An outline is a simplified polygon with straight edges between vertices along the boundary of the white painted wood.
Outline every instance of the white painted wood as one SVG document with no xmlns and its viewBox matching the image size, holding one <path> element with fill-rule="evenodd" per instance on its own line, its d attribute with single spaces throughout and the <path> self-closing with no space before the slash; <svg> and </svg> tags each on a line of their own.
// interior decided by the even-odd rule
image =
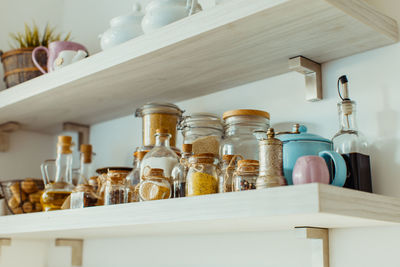
<svg viewBox="0 0 400 267">
<path fill-rule="evenodd" d="M 302 238 L 311 239 L 312 241 L 312 267 L 329 267 L 330 262 L 329 261 L 329 229 L 319 228 L 312 228 L 305 227 L 301 228 L 296 228 L 296 233 L 298 237 Z"/>
<path fill-rule="evenodd" d="M 58 246 L 67 246 L 71 247 L 72 251 L 71 256 L 71 264 L 72 266 L 81 267 L 83 263 L 83 240 L 79 239 L 56 239 L 55 241 L 55 245 Z"/>
<path fill-rule="evenodd" d="M 264 231 L 291 229 L 298 227 L 335 228 L 395 225 L 400 223 L 400 199 L 377 195 L 325 185 L 309 184 L 308 185 L 292 186 L 243 192 L 219 194 L 188 198 L 146 202 L 43 213 L 18 215 L 0 217 L 0 236 L 18 238 L 86 238 L 149 235 L 235 232 Z"/>
<path fill-rule="evenodd" d="M 134 109 L 148 101 L 179 101 L 211 93 L 290 71 L 287 62 L 289 58 L 301 55 L 317 62 L 321 63 L 397 42 L 397 22 L 377 12 L 370 6 L 359 0 L 233 0 L 169 25 L 151 34 L 144 35 L 112 49 L 95 55 L 55 72 L 37 78 L 0 93 L 0 123 L 12 120 L 20 122 L 28 129 L 33 130 L 48 131 L 61 129 L 61 123 L 69 121 L 87 125 L 133 113 Z"/>
</svg>

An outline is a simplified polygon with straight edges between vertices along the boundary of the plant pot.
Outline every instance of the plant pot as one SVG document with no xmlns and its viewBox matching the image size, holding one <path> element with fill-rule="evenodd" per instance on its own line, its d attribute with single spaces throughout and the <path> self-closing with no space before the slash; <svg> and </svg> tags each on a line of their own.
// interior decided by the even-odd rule
<svg viewBox="0 0 400 267">
<path fill-rule="evenodd" d="M 38 68 L 34 64 L 32 60 L 32 52 L 34 48 L 24 48 L 12 50 L 5 53 L 4 54 L 0 51 L 1 60 L 3 64 L 4 72 L 4 80 L 7 88 L 11 87 L 39 76 L 42 74 Z M 46 69 L 47 61 L 47 54 L 43 51 L 37 52 L 37 60 L 42 67 Z"/>
</svg>

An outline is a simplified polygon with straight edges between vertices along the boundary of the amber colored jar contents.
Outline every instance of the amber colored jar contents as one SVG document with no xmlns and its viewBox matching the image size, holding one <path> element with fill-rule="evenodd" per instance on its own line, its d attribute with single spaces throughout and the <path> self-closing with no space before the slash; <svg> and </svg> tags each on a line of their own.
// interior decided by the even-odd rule
<svg viewBox="0 0 400 267">
<path fill-rule="evenodd" d="M 187 175 L 186 184 L 186 197 L 202 195 L 218 193 L 219 182 L 218 171 L 219 169 L 217 165 L 218 163 L 217 159 L 214 154 L 206 153 L 192 156 L 189 160 L 190 167 Z"/>
</svg>

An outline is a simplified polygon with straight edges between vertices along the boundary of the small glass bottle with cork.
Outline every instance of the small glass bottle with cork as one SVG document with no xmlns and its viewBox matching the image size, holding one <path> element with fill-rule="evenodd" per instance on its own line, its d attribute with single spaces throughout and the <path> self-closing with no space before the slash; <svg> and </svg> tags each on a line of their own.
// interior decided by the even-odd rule
<svg viewBox="0 0 400 267">
<path fill-rule="evenodd" d="M 183 144 L 182 149 L 182 153 L 180 161 L 174 168 L 172 172 L 173 188 L 173 197 L 176 198 L 185 197 L 186 185 L 186 179 L 189 168 L 189 158 L 193 155 L 192 150 L 192 144 Z"/>
</svg>

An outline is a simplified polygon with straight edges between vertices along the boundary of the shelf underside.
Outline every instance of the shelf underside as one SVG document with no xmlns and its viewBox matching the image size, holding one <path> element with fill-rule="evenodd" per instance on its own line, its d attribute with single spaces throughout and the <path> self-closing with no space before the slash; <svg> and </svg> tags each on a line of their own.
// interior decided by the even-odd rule
<svg viewBox="0 0 400 267">
<path fill-rule="evenodd" d="M 397 42 L 397 22 L 379 13 L 361 0 L 233 0 L 225 4 L 200 13 L 167 26 L 151 34 L 144 35 L 112 49 L 97 54 L 58 71 L 37 78 L 0 93 L 0 123 L 15 121 L 22 123 L 25 129 L 47 132 L 56 132 L 64 121 L 85 124 L 92 124 L 122 116 L 132 114 L 136 108 L 148 101 L 166 101 L 175 102 L 211 93 L 288 72 L 288 59 L 301 55 L 319 63 L 351 55 Z"/>
<path fill-rule="evenodd" d="M 382 226 L 397 225 L 400 221 L 400 199 L 393 198 L 325 185 L 312 184 L 297 186 L 292 186 L 262 190 L 211 195 L 197 197 L 135 203 L 120 205 L 43 213 L 19 215 L 0 217 L 0 237 L 47 239 L 52 238 L 79 238 L 124 237 L 142 235 L 150 236 L 155 235 L 190 234 L 261 231 L 287 230 L 302 226 L 328 228 L 342 228 L 372 226 Z"/>
</svg>

